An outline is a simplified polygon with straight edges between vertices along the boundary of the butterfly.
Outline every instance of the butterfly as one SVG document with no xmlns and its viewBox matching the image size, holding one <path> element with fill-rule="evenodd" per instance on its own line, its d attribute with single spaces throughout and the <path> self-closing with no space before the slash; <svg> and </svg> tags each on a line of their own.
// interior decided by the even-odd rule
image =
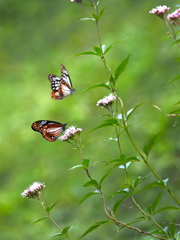
<svg viewBox="0 0 180 240">
<path fill-rule="evenodd" d="M 47 141 L 54 142 L 60 134 L 64 131 L 67 124 L 62 124 L 58 122 L 46 120 L 40 120 L 33 123 L 32 122 L 31 128 L 35 131 L 40 132 L 42 135 Z"/>
<path fill-rule="evenodd" d="M 66 70 L 65 66 L 61 64 L 61 77 L 55 76 L 57 75 L 50 74 L 49 73 L 48 78 L 50 82 L 52 91 L 54 91 L 51 94 L 51 98 L 55 100 L 59 100 L 63 99 L 67 96 L 71 94 L 76 90 L 74 89 L 73 89 L 71 80 L 67 70 Z"/>
</svg>

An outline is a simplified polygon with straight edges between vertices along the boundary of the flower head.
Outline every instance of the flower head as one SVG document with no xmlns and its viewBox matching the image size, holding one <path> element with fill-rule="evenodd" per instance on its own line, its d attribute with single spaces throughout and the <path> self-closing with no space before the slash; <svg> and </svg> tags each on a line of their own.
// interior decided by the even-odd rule
<svg viewBox="0 0 180 240">
<path fill-rule="evenodd" d="M 149 12 L 149 13 L 154 14 L 162 18 L 163 18 L 165 12 L 169 11 L 170 7 L 168 7 L 165 5 L 161 6 L 157 6 L 156 8 L 154 8 L 150 11 Z"/>
<path fill-rule="evenodd" d="M 81 133 L 82 129 L 80 128 L 75 128 L 75 126 L 71 126 L 67 129 L 66 130 L 63 135 L 59 137 L 60 141 L 66 141 L 70 139 L 74 139 L 72 138 L 77 134 L 78 135 Z"/>
<path fill-rule="evenodd" d="M 102 106 L 102 108 L 107 107 L 110 105 L 112 105 L 112 104 L 116 99 L 116 98 L 112 93 L 110 94 L 97 102 L 96 106 Z"/>
<path fill-rule="evenodd" d="M 179 18 L 180 20 L 180 8 L 176 10 L 172 13 L 170 14 L 168 14 L 167 18 L 169 21 L 173 21 L 171 22 L 172 24 L 177 23 L 179 25 L 180 25 Z"/>
<path fill-rule="evenodd" d="M 28 187 L 30 188 L 28 188 L 21 193 L 22 197 L 33 198 L 34 198 L 38 197 L 42 189 L 46 187 L 45 186 L 44 183 L 36 182 L 33 183 L 33 184 Z"/>
<path fill-rule="evenodd" d="M 82 0 L 71 0 L 71 2 L 76 2 L 77 4 L 82 2 Z"/>
</svg>

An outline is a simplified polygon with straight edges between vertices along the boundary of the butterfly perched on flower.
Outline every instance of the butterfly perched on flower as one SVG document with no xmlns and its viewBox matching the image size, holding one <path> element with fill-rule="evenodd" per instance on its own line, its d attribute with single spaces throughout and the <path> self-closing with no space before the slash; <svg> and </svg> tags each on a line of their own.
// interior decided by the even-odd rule
<svg viewBox="0 0 180 240">
<path fill-rule="evenodd" d="M 47 141 L 54 142 L 63 131 L 64 131 L 67 124 L 62 124 L 58 122 L 46 120 L 41 120 L 34 122 L 31 126 L 31 127 L 33 130 L 38 132 L 42 134 L 42 135 Z"/>
<path fill-rule="evenodd" d="M 71 80 L 69 75 L 68 72 L 64 66 L 64 65 L 61 64 L 61 77 L 55 76 L 57 75 L 50 74 L 49 73 L 48 78 L 50 82 L 52 91 L 51 96 L 51 98 L 55 100 L 59 100 L 63 99 L 67 96 L 71 94 L 76 90 L 74 89 L 73 89 Z"/>
</svg>

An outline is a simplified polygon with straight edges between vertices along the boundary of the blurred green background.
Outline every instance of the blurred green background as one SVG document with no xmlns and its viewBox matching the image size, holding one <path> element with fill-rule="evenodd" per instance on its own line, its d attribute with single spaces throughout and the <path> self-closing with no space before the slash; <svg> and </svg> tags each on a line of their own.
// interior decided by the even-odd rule
<svg viewBox="0 0 180 240">
<path fill-rule="evenodd" d="M 23 199 L 20 195 L 22 191 L 35 181 L 45 182 L 47 199 L 50 204 L 58 199 L 62 199 L 51 214 L 62 227 L 73 225 L 72 233 L 73 239 L 77 238 L 92 224 L 97 221 L 106 220 L 100 200 L 96 197 L 92 197 L 79 206 L 79 201 L 81 197 L 93 188 L 85 189 L 81 187 L 88 179 L 82 170 L 69 171 L 68 169 L 81 163 L 80 155 L 66 143 L 57 141 L 53 143 L 44 140 L 40 134 L 31 130 L 31 123 L 37 120 L 52 120 L 64 123 L 74 121 L 76 126 L 82 128 L 84 133 L 100 124 L 104 118 L 98 116 L 107 113 L 103 109 L 96 107 L 96 102 L 108 94 L 107 89 L 95 89 L 82 95 L 84 90 L 94 84 L 107 81 L 102 62 L 96 56 L 72 56 L 80 52 L 92 50 L 94 45 L 99 45 L 94 22 L 79 22 L 80 18 L 87 17 L 87 13 L 76 3 L 72 3 L 68 0 L 20 1 L 0 1 L 0 46 L 1 58 L 0 65 L 1 79 L 0 83 L 1 113 L 1 134 L 0 143 L 1 147 L 0 170 L 0 235 L 1 240 L 40 239 L 46 239 L 58 231 L 48 220 L 32 225 L 33 221 L 45 215 L 39 204 L 31 199 Z M 164 4 L 171 7 L 170 12 L 174 11 L 178 1 L 143 0 L 139 1 L 129 0 L 124 1 L 116 0 L 112 1 L 104 0 L 100 2 L 100 7 L 106 6 L 107 12 L 100 21 L 100 28 L 103 44 L 108 45 L 117 40 L 124 40 L 106 56 L 108 63 L 113 72 L 118 65 L 130 52 L 131 56 L 128 70 L 123 74 L 118 83 L 119 93 L 124 102 L 126 111 L 142 102 L 146 102 L 131 118 L 132 124 L 130 131 L 141 149 L 152 136 L 164 128 L 167 128 L 165 136 L 155 147 L 151 156 L 151 163 L 163 179 L 170 178 L 169 186 L 179 197 L 179 168 L 180 146 L 179 133 L 180 127 L 178 118 L 166 118 L 151 105 L 158 105 L 166 114 L 177 108 L 176 104 L 179 100 L 179 81 L 167 85 L 174 76 L 179 73 L 179 63 L 175 60 L 179 57 L 177 53 L 179 49 L 176 45 L 170 46 L 172 39 L 160 40 L 167 36 L 167 28 L 161 19 L 148 13 L 152 8 Z M 91 133 L 82 135 L 83 142 L 87 143 L 84 149 L 84 155 L 93 162 L 100 161 L 109 161 L 118 157 L 116 143 L 104 141 L 105 137 L 114 137 L 114 131 L 110 128 L 105 128 Z M 71 96 L 61 101 L 55 101 L 50 98 L 50 85 L 46 75 L 50 73 L 60 75 L 60 63 L 65 65 L 69 72 L 76 92 Z M 83 239 L 103 239 L 153 239 L 125 229 L 118 233 L 115 225 L 111 223 L 100 228 Z M 104 184 L 105 195 L 111 194 L 119 189 L 125 188 L 125 176 L 123 170 L 117 169 Z M 122 221 L 127 222 L 138 216 L 130 201 L 120 208 L 119 217 Z M 141 164 L 134 164 L 130 171 L 132 179 L 149 174 L 147 168 Z M 148 192 L 146 196 L 140 194 L 138 198 L 142 207 L 150 204 L 159 191 L 155 189 Z M 136 154 L 125 134 L 122 138 L 122 145 L 124 153 L 128 156 Z M 93 176 L 99 179 L 107 169 L 106 164 L 100 163 L 93 167 Z M 172 211 L 157 217 L 165 221 L 172 221 L 179 216 Z M 164 193 L 169 206 L 174 204 L 173 200 Z M 150 230 L 147 225 L 141 227 L 146 230 Z M 112 206 L 114 198 L 107 203 Z M 154 180 L 150 175 L 149 182 Z"/>
</svg>

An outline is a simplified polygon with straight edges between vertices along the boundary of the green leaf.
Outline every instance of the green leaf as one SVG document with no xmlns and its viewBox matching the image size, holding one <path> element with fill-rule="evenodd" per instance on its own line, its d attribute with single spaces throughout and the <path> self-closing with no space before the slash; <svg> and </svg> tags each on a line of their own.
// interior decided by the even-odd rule
<svg viewBox="0 0 180 240">
<path fill-rule="evenodd" d="M 108 52 L 114 47 L 118 44 L 122 42 L 124 40 L 119 40 L 112 43 L 112 44 L 107 47 L 104 53 L 105 54 Z"/>
<path fill-rule="evenodd" d="M 98 191 L 93 191 L 95 192 L 91 192 L 87 194 L 82 197 L 79 203 L 79 205 L 83 203 L 86 199 L 94 195 L 100 194 L 99 193 Z"/>
<path fill-rule="evenodd" d="M 117 80 L 120 75 L 127 67 L 127 66 L 129 59 L 130 55 L 128 55 L 128 57 L 123 60 L 118 66 L 115 71 L 115 78 L 114 76 L 115 80 L 116 82 Z"/>
<path fill-rule="evenodd" d="M 84 6 L 86 6 L 94 8 L 94 5 L 92 4 L 87 3 L 89 4 L 86 3 L 83 3 Z"/>
<path fill-rule="evenodd" d="M 174 77 L 168 84 L 169 85 L 176 81 L 180 79 L 180 74 L 179 74 L 175 76 Z"/>
<path fill-rule="evenodd" d="M 95 20 L 98 20 L 98 16 L 96 14 L 92 13 L 92 17 L 93 16 Z"/>
<path fill-rule="evenodd" d="M 107 84 L 101 83 L 97 83 L 99 84 L 96 84 L 84 90 L 82 93 L 83 94 L 88 91 L 94 88 L 102 87 L 105 88 L 110 89 Z"/>
<path fill-rule="evenodd" d="M 77 165 L 67 170 L 71 170 L 78 169 L 79 168 L 84 169 L 84 166 L 82 165 Z"/>
<path fill-rule="evenodd" d="M 164 136 L 164 131 L 161 132 L 157 134 L 153 137 L 151 139 L 148 144 L 144 146 L 143 151 L 146 155 L 147 157 L 149 155 L 150 151 L 155 144 Z"/>
<path fill-rule="evenodd" d="M 108 119 L 103 121 L 104 123 L 98 126 L 87 132 L 88 133 L 96 130 L 104 127 L 113 126 L 117 126 L 122 127 L 116 119 Z"/>
<path fill-rule="evenodd" d="M 155 198 L 153 202 L 152 207 L 153 212 L 154 212 L 162 197 L 162 192 L 160 192 L 156 198 Z"/>
<path fill-rule="evenodd" d="M 154 215 L 160 212 L 170 210 L 180 210 L 180 208 L 172 206 L 168 206 L 164 207 L 154 212 L 153 215 Z"/>
<path fill-rule="evenodd" d="M 104 7 L 100 12 L 98 17 L 98 21 L 105 13 L 105 11 L 106 7 Z"/>
<path fill-rule="evenodd" d="M 86 168 L 90 167 L 89 166 L 90 160 L 85 158 L 83 162 L 82 161 L 82 165 Z"/>
<path fill-rule="evenodd" d="M 68 233 L 68 231 L 74 226 L 68 226 L 70 227 L 65 227 L 62 231 L 62 232 L 51 235 L 51 237 L 59 237 L 64 235 Z"/>
<path fill-rule="evenodd" d="M 81 18 L 80 21 L 95 21 L 95 19 L 93 18 Z"/>
<path fill-rule="evenodd" d="M 46 219 L 50 218 L 47 216 L 43 216 L 45 217 L 40 218 L 34 222 L 32 223 L 34 224 L 45 219 Z"/>
<path fill-rule="evenodd" d="M 110 173 L 110 171 L 104 175 L 101 179 L 99 183 L 101 186 L 102 183 L 107 177 Z"/>
<path fill-rule="evenodd" d="M 53 238 L 54 237 L 60 237 L 64 235 L 63 233 L 57 233 L 50 236 Z"/>
<path fill-rule="evenodd" d="M 122 154 L 119 159 L 115 159 L 109 162 L 110 163 L 116 163 L 116 165 L 114 166 L 124 165 L 130 162 L 137 161 L 141 161 L 137 158 L 139 157 L 132 156 L 134 157 L 125 158 L 125 156 L 126 155 Z"/>
<path fill-rule="evenodd" d="M 155 210 L 162 197 L 162 192 L 159 194 L 158 195 L 154 200 L 152 204 L 148 206 L 147 210 L 150 214 L 154 214 L 153 213 Z"/>
<path fill-rule="evenodd" d="M 152 183 L 144 187 L 144 188 L 137 192 L 138 193 L 149 189 L 155 187 L 160 187 L 166 189 L 166 185 L 165 185 L 164 181 L 156 181 Z"/>
<path fill-rule="evenodd" d="M 99 47 L 95 46 L 94 47 L 94 52 L 98 54 L 97 55 L 101 56 L 102 55 L 102 51 Z"/>
<path fill-rule="evenodd" d="M 79 239 L 83 238 L 85 236 L 96 229 L 100 226 L 109 222 L 110 221 L 101 221 L 96 223 L 95 223 L 89 228 L 88 229 Z"/>
<path fill-rule="evenodd" d="M 119 159 L 116 159 L 109 162 L 110 163 L 115 163 L 113 162 L 117 163 L 122 164 L 122 163 L 125 159 L 127 157 L 123 154 L 121 154 Z"/>
<path fill-rule="evenodd" d="M 140 176 L 136 178 L 133 182 L 134 182 L 133 187 L 135 190 L 148 176 L 148 175 L 142 178 L 141 176 Z"/>
<path fill-rule="evenodd" d="M 54 202 L 51 206 L 46 208 L 46 211 L 49 213 L 57 204 L 60 200 L 58 200 Z"/>
<path fill-rule="evenodd" d="M 94 55 L 98 56 L 99 55 L 95 52 L 89 51 L 85 51 L 87 52 L 82 52 L 74 55 L 74 56 L 85 55 Z"/>
<path fill-rule="evenodd" d="M 129 195 L 126 195 L 124 196 L 118 201 L 114 204 L 113 209 L 113 211 L 115 214 L 118 209 L 120 205 Z"/>
<path fill-rule="evenodd" d="M 131 157 L 129 157 L 125 160 L 132 161 L 136 161 L 140 162 L 140 161 L 139 157 L 133 156 Z"/>
<path fill-rule="evenodd" d="M 93 186 L 98 187 L 98 182 L 95 180 L 91 180 L 82 186 L 85 186 L 83 187 Z"/>
<path fill-rule="evenodd" d="M 127 115 L 127 120 L 128 120 L 134 111 L 143 104 L 144 104 L 144 102 L 139 104 L 138 104 L 133 108 L 127 112 L 126 117 Z"/>
<path fill-rule="evenodd" d="M 108 123 L 114 126 L 114 125 L 119 126 L 121 126 L 118 121 L 117 119 L 107 119 L 102 122 Z"/>
</svg>

